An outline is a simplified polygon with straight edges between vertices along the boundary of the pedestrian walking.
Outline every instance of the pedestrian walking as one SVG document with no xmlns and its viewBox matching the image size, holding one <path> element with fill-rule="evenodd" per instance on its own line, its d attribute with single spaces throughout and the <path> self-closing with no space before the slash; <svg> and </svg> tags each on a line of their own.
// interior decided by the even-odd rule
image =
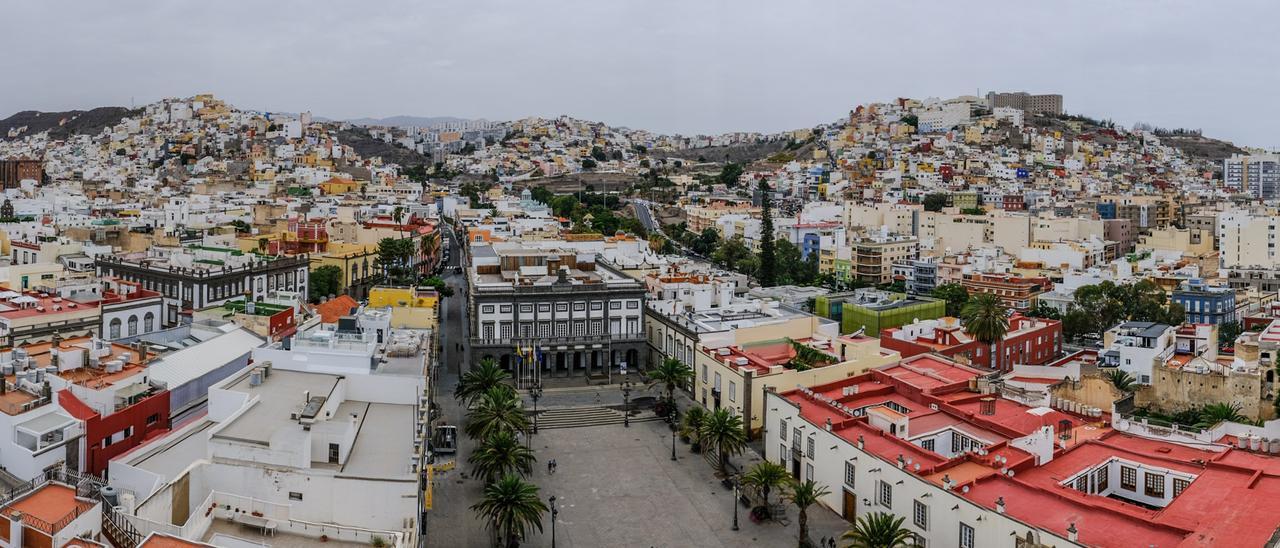
<svg viewBox="0 0 1280 548">
<path fill-rule="evenodd" d="M 553 458 L 551 461 L 552 473 L 553 476 L 559 466 L 558 465 L 557 461 Z"/>
<path fill-rule="evenodd" d="M 547 462 L 547 470 L 549 475 L 553 473 L 554 464 L 554 460 L 550 459 Z"/>
</svg>

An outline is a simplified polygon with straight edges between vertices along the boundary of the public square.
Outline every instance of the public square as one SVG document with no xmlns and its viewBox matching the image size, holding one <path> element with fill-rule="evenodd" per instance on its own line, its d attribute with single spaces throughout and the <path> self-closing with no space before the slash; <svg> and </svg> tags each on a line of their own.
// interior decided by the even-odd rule
<svg viewBox="0 0 1280 548">
<path fill-rule="evenodd" d="M 619 424 L 572 428 L 542 429 L 533 439 L 539 461 L 531 480 L 540 487 L 541 499 L 557 496 L 556 547 L 563 548 L 616 547 L 785 547 L 797 544 L 796 509 L 788 507 L 789 526 L 774 522 L 756 524 L 748 518 L 747 508 L 738 506 L 740 531 L 733 531 L 733 491 L 722 486 L 710 463 L 677 439 L 676 444 L 677 461 L 671 461 L 671 430 L 661 421 L 635 422 L 629 428 Z M 476 520 L 468 508 L 480 497 L 481 481 L 462 477 L 470 447 L 465 441 L 458 468 L 436 479 L 435 508 L 429 515 L 429 547 L 488 546 L 489 535 L 482 522 Z M 848 527 L 842 519 L 826 507 L 810 507 L 811 537 L 816 541 L 825 536 L 837 536 Z M 544 517 L 544 532 L 532 534 L 522 546 L 551 547 L 550 515 Z M 731 460 L 745 470 L 760 459 L 752 451 Z M 602 393 L 603 405 L 621 404 L 616 388 Z M 563 391 L 559 400 L 578 402 L 583 391 Z M 541 408 L 556 408 L 557 394 L 544 395 Z M 557 460 L 556 474 L 547 474 L 546 460 Z M 650 416 L 647 410 L 638 416 Z"/>
</svg>

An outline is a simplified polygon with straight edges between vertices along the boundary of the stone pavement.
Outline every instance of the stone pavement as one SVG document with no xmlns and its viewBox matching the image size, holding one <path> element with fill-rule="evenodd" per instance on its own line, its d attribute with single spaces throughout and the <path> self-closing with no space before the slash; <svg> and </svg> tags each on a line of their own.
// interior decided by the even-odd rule
<svg viewBox="0 0 1280 548">
<path fill-rule="evenodd" d="M 731 531 L 733 508 L 732 491 L 722 487 L 707 460 L 689 451 L 689 446 L 677 441 L 677 461 L 671 461 L 671 437 L 669 427 L 663 422 L 644 422 L 625 428 L 619 425 L 541 431 L 533 441 L 540 462 L 531 480 L 539 486 L 542 500 L 556 494 L 560 511 L 556 526 L 557 548 L 634 547 L 794 547 L 798 537 L 795 508 L 788 508 L 789 526 L 778 523 L 754 524 L 747 518 L 747 509 L 738 506 L 740 531 Z M 457 469 L 437 479 L 436 508 L 428 518 L 427 546 L 486 547 L 489 537 L 483 523 L 477 522 L 468 507 L 480 498 L 481 482 L 463 478 Z M 810 508 L 811 536 L 815 539 L 842 533 L 848 525 L 833 511 L 816 505 Z M 550 547 L 551 527 L 549 514 L 544 517 L 544 532 L 532 534 L 522 546 Z M 734 464 L 745 468 L 760 460 L 753 452 L 733 459 Z M 547 459 L 557 459 L 558 473 L 548 476 L 545 464 Z M 462 457 L 470 453 L 470 444 L 464 441 Z"/>
</svg>

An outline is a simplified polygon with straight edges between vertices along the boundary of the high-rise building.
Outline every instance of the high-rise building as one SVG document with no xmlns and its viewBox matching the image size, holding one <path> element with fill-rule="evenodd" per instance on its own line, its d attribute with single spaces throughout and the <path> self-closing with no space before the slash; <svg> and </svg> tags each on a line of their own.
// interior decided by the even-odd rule
<svg viewBox="0 0 1280 548">
<path fill-rule="evenodd" d="M 1236 154 L 1224 160 L 1224 183 L 1226 187 L 1238 189 L 1260 199 L 1274 199 L 1280 196 L 1280 154 L 1262 154 L 1246 155 Z"/>
</svg>

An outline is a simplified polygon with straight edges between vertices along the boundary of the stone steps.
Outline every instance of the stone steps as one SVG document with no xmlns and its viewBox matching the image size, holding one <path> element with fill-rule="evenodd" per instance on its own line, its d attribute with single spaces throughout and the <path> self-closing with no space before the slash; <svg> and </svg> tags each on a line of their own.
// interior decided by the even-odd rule
<svg viewBox="0 0 1280 548">
<path fill-rule="evenodd" d="M 617 425 L 624 424 L 623 413 L 606 407 L 592 406 L 589 407 L 565 408 L 541 410 L 538 412 L 537 423 L 539 429 L 551 429 Z M 630 423 L 662 420 L 650 413 L 643 416 L 631 416 Z"/>
</svg>

